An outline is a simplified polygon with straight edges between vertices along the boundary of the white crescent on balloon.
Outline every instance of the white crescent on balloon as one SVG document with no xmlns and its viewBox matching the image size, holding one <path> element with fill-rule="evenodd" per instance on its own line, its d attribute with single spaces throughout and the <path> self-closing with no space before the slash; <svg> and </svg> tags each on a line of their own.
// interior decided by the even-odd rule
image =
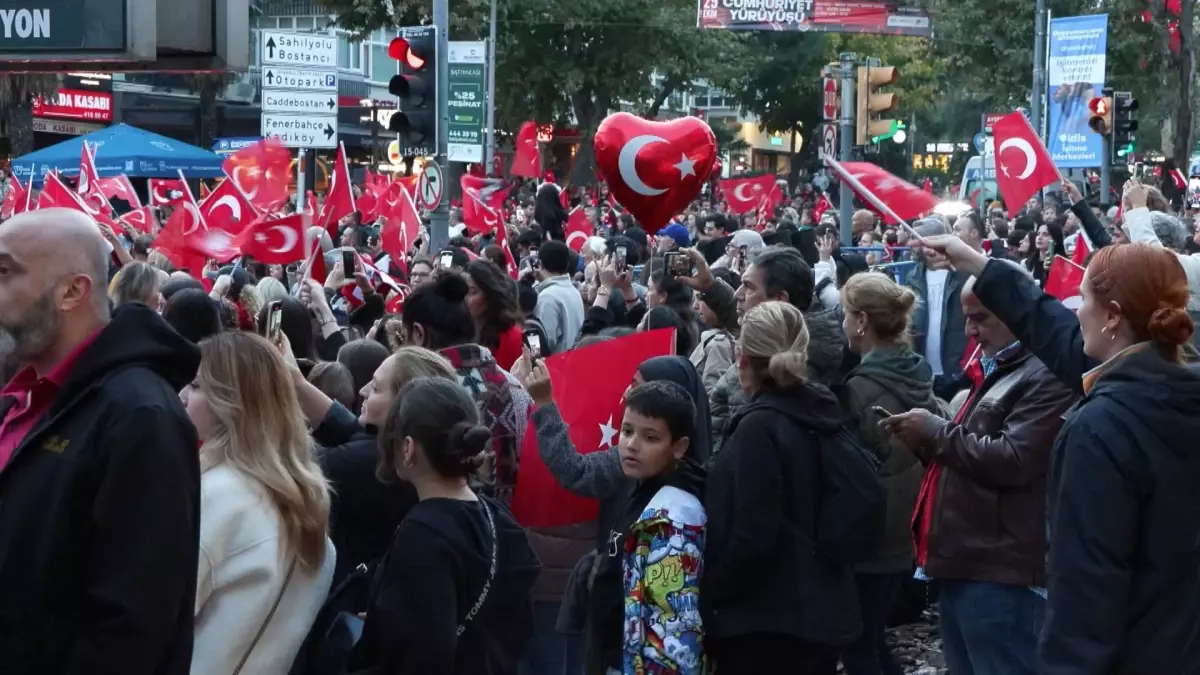
<svg viewBox="0 0 1200 675">
<path fill-rule="evenodd" d="M 290 227 L 281 225 L 269 227 L 269 231 L 279 231 L 283 237 L 284 245 L 280 247 L 271 247 L 272 253 L 284 253 L 293 250 L 298 241 L 298 237 L 294 229 Z"/>
<path fill-rule="evenodd" d="M 241 221 L 242 217 L 242 208 L 239 200 L 233 195 L 225 194 L 217 200 L 209 211 L 210 215 L 223 205 L 227 205 L 231 212 L 234 220 Z"/>
<path fill-rule="evenodd" d="M 1026 164 L 1023 173 L 1015 178 L 1018 180 L 1024 180 L 1034 171 L 1037 165 L 1037 159 L 1033 148 L 1029 142 L 1022 138 L 1011 138 L 1004 141 L 999 147 L 997 151 L 997 158 L 1007 148 L 1012 147 L 1016 148 L 1025 154 Z M 1007 175 L 1007 167 L 1004 167 L 1006 173 Z"/>
<path fill-rule="evenodd" d="M 618 165 L 620 175 L 625 184 L 636 193 L 646 196 L 655 196 L 665 193 L 665 189 L 652 188 L 643 182 L 636 169 L 636 158 L 641 149 L 647 145 L 654 143 L 666 143 L 667 141 L 659 136 L 649 135 L 641 135 L 633 138 L 625 144 L 619 154 Z"/>
</svg>

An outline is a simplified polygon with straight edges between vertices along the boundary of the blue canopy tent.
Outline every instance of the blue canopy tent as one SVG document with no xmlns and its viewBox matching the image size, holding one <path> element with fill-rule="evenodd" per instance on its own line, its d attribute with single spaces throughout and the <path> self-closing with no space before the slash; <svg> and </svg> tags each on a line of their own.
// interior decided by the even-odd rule
<svg viewBox="0 0 1200 675">
<path fill-rule="evenodd" d="M 12 174 L 23 182 L 34 176 L 35 185 L 40 186 L 44 175 L 55 168 L 64 177 L 75 177 L 78 173 L 83 141 L 89 142 L 93 149 L 99 177 L 109 177 L 124 174 L 132 178 L 177 178 L 180 169 L 188 179 L 219 177 L 223 175 L 221 167 L 223 158 L 207 150 L 125 124 L 120 124 L 71 139 L 12 160 Z"/>
</svg>

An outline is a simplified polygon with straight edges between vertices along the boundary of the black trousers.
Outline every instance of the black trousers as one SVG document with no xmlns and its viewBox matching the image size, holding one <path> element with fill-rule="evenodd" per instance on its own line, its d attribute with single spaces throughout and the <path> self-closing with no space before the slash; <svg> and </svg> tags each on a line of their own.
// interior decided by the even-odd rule
<svg viewBox="0 0 1200 675">
<path fill-rule="evenodd" d="M 777 634 L 758 633 L 738 636 L 711 641 L 709 653 L 719 675 L 761 675 L 765 673 L 786 673 L 790 675 L 833 675 L 837 670 L 838 650 L 834 647 L 810 643 L 792 636 Z"/>
</svg>

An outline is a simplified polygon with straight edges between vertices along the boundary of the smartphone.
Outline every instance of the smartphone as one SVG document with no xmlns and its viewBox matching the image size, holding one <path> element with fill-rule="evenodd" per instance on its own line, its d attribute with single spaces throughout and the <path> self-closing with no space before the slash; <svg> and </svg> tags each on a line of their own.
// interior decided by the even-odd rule
<svg viewBox="0 0 1200 675">
<path fill-rule="evenodd" d="M 542 348 L 540 336 L 536 330 L 523 332 L 523 342 L 528 349 L 532 359 L 539 359 L 542 355 Z"/>
<path fill-rule="evenodd" d="M 267 337 L 272 343 L 276 343 L 279 339 L 281 329 L 282 303 L 279 301 L 275 301 L 269 304 L 267 324 Z"/>
<path fill-rule="evenodd" d="M 875 413 L 885 417 L 890 417 L 895 416 L 891 412 L 880 406 L 873 406 L 869 409 Z"/>
<path fill-rule="evenodd" d="M 615 270 L 619 273 L 625 271 L 627 263 L 627 248 L 624 246 L 618 246 L 615 248 L 614 263 Z"/>
<path fill-rule="evenodd" d="M 450 251 L 442 251 L 439 256 L 439 266 L 443 269 L 451 269 L 453 265 L 453 253 Z"/>
<path fill-rule="evenodd" d="M 1055 256 L 1055 243 L 1052 237 L 1049 242 L 1048 249 L 1048 253 L 1047 257 L 1051 259 Z"/>
<path fill-rule="evenodd" d="M 531 249 L 529 256 L 529 263 L 531 268 L 536 268 L 539 262 L 538 253 L 537 249 Z"/>
<path fill-rule="evenodd" d="M 739 246 L 739 249 L 740 255 L 743 259 L 745 258 L 747 254 L 748 248 L 746 245 L 741 245 L 743 246 Z"/>
<path fill-rule="evenodd" d="M 355 272 L 356 252 L 353 248 L 345 247 L 342 250 L 342 266 L 344 274 L 347 278 L 352 277 Z"/>
<path fill-rule="evenodd" d="M 670 277 L 687 277 L 691 275 L 692 269 L 690 258 L 684 253 L 676 251 L 667 252 L 664 256 L 666 275 Z"/>
</svg>

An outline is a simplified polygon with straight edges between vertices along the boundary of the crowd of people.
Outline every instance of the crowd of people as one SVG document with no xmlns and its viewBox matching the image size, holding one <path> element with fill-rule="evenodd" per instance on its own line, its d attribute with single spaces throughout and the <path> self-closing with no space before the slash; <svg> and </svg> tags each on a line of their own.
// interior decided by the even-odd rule
<svg viewBox="0 0 1200 675">
<path fill-rule="evenodd" d="M 0 225 L 0 574 L 0 671 L 9 674 L 235 675 L 400 674 L 425 675 L 798 674 L 901 675 L 885 630 L 899 603 L 935 601 L 946 664 L 953 675 L 1200 673 L 1199 454 L 1200 375 L 1190 365 L 1200 300 L 1200 256 L 1165 198 L 1132 180 L 1116 214 L 1092 206 L 1065 180 L 1061 202 L 1030 202 L 1014 220 L 997 210 L 928 216 L 907 227 L 888 226 L 870 209 L 853 214 L 854 250 L 841 248 L 836 213 L 812 211 L 816 194 L 801 189 L 768 214 L 732 215 L 719 199 L 701 197 L 656 233 L 598 199 L 583 204 L 594 232 L 576 252 L 563 240 L 567 213 L 555 184 L 513 191 L 505 244 L 465 229 L 457 212 L 446 248 L 432 251 L 426 235 L 397 274 L 404 293 L 378 285 L 364 267 L 385 257 L 377 233 L 351 213 L 333 239 L 317 227 L 312 239 L 329 271 L 323 283 L 305 265 L 211 264 L 201 279 L 173 267 L 147 234 L 132 239 L 67 208 L 28 211 Z M 554 377 L 551 358 L 661 328 L 674 329 L 672 353 L 642 361 L 620 399 L 624 412 L 606 449 L 578 448 L 558 403 L 591 384 Z M 533 447 L 559 487 L 600 504 L 596 520 L 550 528 L 527 526 L 512 514 L 523 450 Z M 1052 261 L 1084 244 L 1091 252 L 1075 309 L 1042 290 Z"/>
</svg>

